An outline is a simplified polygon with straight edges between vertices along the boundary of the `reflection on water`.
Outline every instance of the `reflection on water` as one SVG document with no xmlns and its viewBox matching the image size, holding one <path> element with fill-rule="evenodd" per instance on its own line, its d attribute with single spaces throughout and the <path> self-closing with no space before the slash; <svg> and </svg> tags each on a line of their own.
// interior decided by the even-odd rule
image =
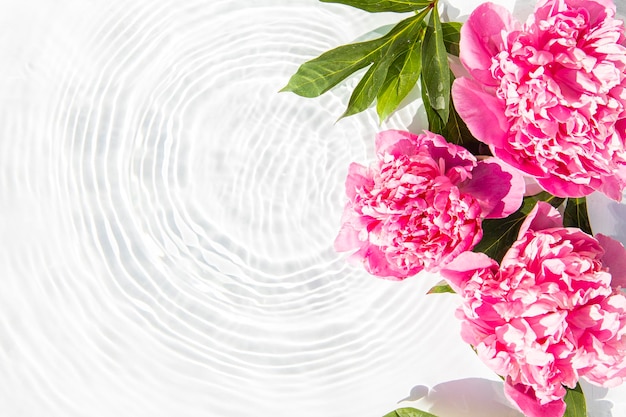
<svg viewBox="0 0 626 417">
<path fill-rule="evenodd" d="M 430 386 L 469 376 L 496 380 L 459 341 L 452 297 L 422 297 L 438 277 L 423 276 L 398 284 L 371 278 L 331 250 L 344 202 L 343 183 L 349 162 L 371 160 L 374 133 L 381 128 L 420 125 L 415 104 L 407 107 L 381 127 L 371 112 L 334 123 L 345 107 L 347 86 L 315 101 L 277 92 L 302 61 L 396 19 L 396 15 L 370 15 L 348 7 L 309 0 L 135 1 L 9 1 L 0 7 L 1 22 L 9 35 L 0 39 L 0 165 L 0 230 L 3 236 L 0 253 L 0 370 L 0 415 L 99 416 L 236 416 L 245 415 L 308 416 L 383 415 L 420 383 Z"/>
</svg>

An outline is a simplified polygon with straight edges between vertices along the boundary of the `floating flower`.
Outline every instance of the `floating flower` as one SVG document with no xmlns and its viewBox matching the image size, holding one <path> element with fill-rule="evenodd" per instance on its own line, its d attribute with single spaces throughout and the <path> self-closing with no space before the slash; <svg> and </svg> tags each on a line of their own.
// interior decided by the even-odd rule
<svg viewBox="0 0 626 417">
<path fill-rule="evenodd" d="M 523 224 L 517 239 L 499 265 L 484 254 L 468 252 L 460 255 L 440 272 L 463 298 L 463 304 L 456 313 L 462 320 L 462 339 L 475 347 L 479 356 L 492 370 L 506 378 L 505 393 L 528 417 L 561 417 L 565 410 L 565 386 L 574 388 L 580 377 L 605 387 L 613 387 L 626 380 L 626 298 L 619 288 L 626 284 L 624 264 L 626 249 L 618 242 L 601 234 L 595 238 L 576 228 L 563 228 L 559 212 L 546 203 L 539 202 Z"/>
<path fill-rule="evenodd" d="M 541 0 L 525 24 L 519 24 L 504 7 L 485 2 L 473 11 L 461 30 L 460 57 L 471 77 L 459 77 L 453 84 L 452 94 L 457 110 L 474 136 L 490 146 L 493 154 L 513 166 L 536 178 L 542 187 L 552 194 L 563 197 L 580 197 L 598 190 L 618 201 L 626 182 L 626 53 L 623 22 L 614 18 L 616 5 L 610 0 Z"/>
<path fill-rule="evenodd" d="M 376 138 L 377 162 L 368 168 L 356 163 L 351 164 L 346 182 L 347 202 L 342 220 L 343 224 L 334 246 L 339 251 L 356 251 L 351 258 L 363 263 L 367 271 L 374 275 L 391 279 L 400 280 L 424 270 L 436 270 L 462 252 L 473 248 L 482 237 L 481 219 L 506 217 L 520 206 L 524 188 L 524 181 L 520 174 L 493 158 L 479 161 L 464 148 L 446 142 L 444 138 L 430 132 L 418 135 L 402 131 L 391 130 L 380 133 Z"/>
</svg>

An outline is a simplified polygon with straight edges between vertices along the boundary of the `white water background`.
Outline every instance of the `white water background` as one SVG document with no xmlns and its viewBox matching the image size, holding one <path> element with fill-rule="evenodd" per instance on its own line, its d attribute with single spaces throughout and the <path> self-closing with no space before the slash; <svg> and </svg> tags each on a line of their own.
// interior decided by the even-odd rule
<svg viewBox="0 0 626 417">
<path fill-rule="evenodd" d="M 423 274 L 400 283 L 373 278 L 331 249 L 345 200 L 343 185 L 349 163 L 372 161 L 374 133 L 384 128 L 425 129 L 424 112 L 413 102 L 380 127 L 373 110 L 335 122 L 344 109 L 355 79 L 314 100 L 277 92 L 302 62 L 401 17 L 394 14 L 373 15 L 345 6 L 309 0 L 1 0 L 0 15 L 0 417 L 149 416 L 378 417 L 400 406 L 418 406 L 444 417 L 519 417 L 504 399 L 501 383 L 460 339 L 454 313 L 457 300 L 451 295 L 424 295 L 439 278 Z M 626 414 L 625 387 L 609 390 L 585 386 L 592 417 Z M 605 233 L 624 236 L 623 206 L 595 199 Z M 444 17 L 462 20 L 480 1 L 451 0 L 444 3 Z M 523 17 L 532 7 L 532 2 L 499 1 Z"/>
</svg>

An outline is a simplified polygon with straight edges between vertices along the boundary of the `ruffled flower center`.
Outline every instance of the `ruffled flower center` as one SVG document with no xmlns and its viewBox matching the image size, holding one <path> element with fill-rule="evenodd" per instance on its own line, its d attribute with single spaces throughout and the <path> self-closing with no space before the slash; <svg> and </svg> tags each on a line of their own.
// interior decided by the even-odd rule
<svg viewBox="0 0 626 417">
<path fill-rule="evenodd" d="M 540 171 L 575 183 L 597 187 L 603 176 L 612 175 L 618 164 L 626 164 L 626 155 L 624 151 L 625 127 L 618 122 L 625 117 L 626 89 L 626 49 L 621 44 L 623 37 L 623 24 L 609 15 L 597 23 L 590 21 L 589 12 L 582 8 L 573 10 L 561 5 L 561 11 L 553 10 L 544 17 L 533 15 L 520 31 L 511 33 L 505 41 L 507 47 L 492 59 L 491 73 L 499 83 L 495 93 L 506 105 L 505 113 L 510 123 L 509 150 L 522 166 L 535 165 L 539 171 L 531 174 L 541 176 Z"/>
<path fill-rule="evenodd" d="M 473 341 L 481 358 L 501 375 L 507 375 L 514 383 L 532 387 L 539 401 L 544 404 L 563 398 L 565 392 L 562 384 L 573 388 L 581 375 L 593 380 L 601 380 L 593 372 L 623 373 L 620 362 L 625 355 L 614 355 L 626 344 L 626 310 L 623 295 L 614 292 L 610 285 L 611 275 L 603 268 L 600 257 L 603 251 L 593 239 L 573 242 L 569 239 L 567 229 L 530 232 L 513 246 L 514 256 L 504 259 L 499 270 L 493 274 L 475 275 L 462 292 L 467 301 L 461 316 L 474 321 L 469 331 L 479 338 Z"/>
<path fill-rule="evenodd" d="M 461 251 L 472 249 L 468 244 L 473 244 L 482 236 L 481 223 L 481 207 L 473 196 L 461 192 L 446 174 L 444 160 L 436 161 L 430 157 L 385 155 L 384 159 L 380 164 L 380 173 L 374 177 L 372 189 L 363 188 L 357 191 L 358 195 L 356 202 L 362 213 L 374 220 L 361 232 L 370 236 L 361 236 L 362 241 L 369 237 L 371 243 L 382 248 L 388 261 L 400 270 L 425 269 L 435 268 L 448 257 Z M 467 236 L 473 237 L 468 243 Z"/>
</svg>

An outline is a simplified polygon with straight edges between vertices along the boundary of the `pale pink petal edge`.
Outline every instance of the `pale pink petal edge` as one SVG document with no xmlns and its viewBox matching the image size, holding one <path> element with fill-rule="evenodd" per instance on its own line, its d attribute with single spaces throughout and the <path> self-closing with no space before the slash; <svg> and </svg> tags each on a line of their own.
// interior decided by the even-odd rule
<svg viewBox="0 0 626 417">
<path fill-rule="evenodd" d="M 471 14 L 461 30 L 460 47 L 460 60 L 470 73 L 474 79 L 485 85 L 495 86 L 497 82 L 491 74 L 490 67 L 492 63 L 491 58 L 504 49 L 504 41 L 503 37 L 519 28 L 519 22 L 513 18 L 510 12 L 504 7 L 490 2 L 486 2 L 478 6 Z"/>
<path fill-rule="evenodd" d="M 505 145 L 508 135 L 508 122 L 505 115 L 505 107 L 503 103 L 493 95 L 483 90 L 478 83 L 468 78 L 459 78 L 454 81 L 451 89 L 454 105 L 458 113 L 465 123 L 474 137 L 490 146 L 501 147 Z"/>
<path fill-rule="evenodd" d="M 476 272 L 489 269 L 496 270 L 498 266 L 497 262 L 489 257 L 485 254 L 475 252 L 467 251 L 461 253 L 452 261 L 439 271 L 440 274 L 458 294 L 460 293 L 468 282 Z"/>
<path fill-rule="evenodd" d="M 514 387 L 508 379 L 504 385 L 504 392 L 506 397 L 514 404 L 518 407 L 525 417 L 562 417 L 566 409 L 566 405 L 563 400 L 556 400 L 543 405 L 538 401 L 532 388 L 519 384 Z M 526 390 L 526 392 L 522 392 L 522 388 Z"/>
<path fill-rule="evenodd" d="M 472 178 L 460 187 L 462 191 L 470 194 L 477 199 L 483 210 L 483 218 L 503 218 L 508 216 L 518 210 L 522 203 L 525 192 L 525 182 L 524 178 L 520 172 L 496 158 L 488 158 L 478 162 L 476 167 L 472 170 Z"/>
<path fill-rule="evenodd" d="M 622 243 L 608 236 L 601 234 L 597 234 L 595 237 L 603 248 L 605 252 L 602 258 L 603 265 L 608 268 L 608 272 L 612 275 L 611 286 L 614 288 L 622 288 L 626 289 L 626 249 Z"/>
<path fill-rule="evenodd" d="M 528 215 L 522 224 L 519 231 L 518 239 L 520 239 L 525 235 L 528 230 L 538 231 L 551 228 L 563 227 L 562 217 L 558 210 L 548 203 L 541 201 L 539 201 Z"/>
</svg>

